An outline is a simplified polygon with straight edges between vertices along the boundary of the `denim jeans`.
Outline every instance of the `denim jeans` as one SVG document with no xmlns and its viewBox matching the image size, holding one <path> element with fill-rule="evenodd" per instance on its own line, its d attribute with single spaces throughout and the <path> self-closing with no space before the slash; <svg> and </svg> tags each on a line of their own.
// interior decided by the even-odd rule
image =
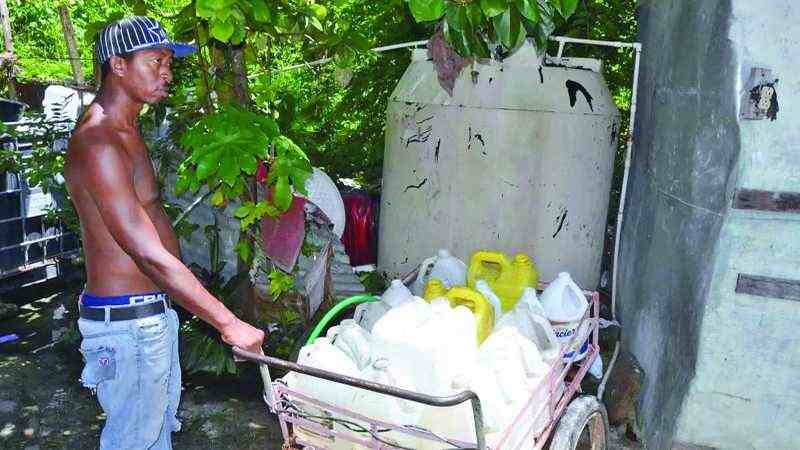
<svg viewBox="0 0 800 450">
<path fill-rule="evenodd" d="M 178 353 L 178 318 L 174 310 L 168 308 L 164 313 L 140 319 L 120 321 L 98 321 L 79 319 L 78 326 L 83 339 L 80 348 L 85 363 L 80 382 L 96 394 L 100 405 L 106 415 L 106 422 L 102 431 L 100 442 L 100 450 L 157 450 L 172 449 L 171 432 L 180 430 L 180 423 L 176 417 L 180 397 L 181 381 Z"/>
</svg>

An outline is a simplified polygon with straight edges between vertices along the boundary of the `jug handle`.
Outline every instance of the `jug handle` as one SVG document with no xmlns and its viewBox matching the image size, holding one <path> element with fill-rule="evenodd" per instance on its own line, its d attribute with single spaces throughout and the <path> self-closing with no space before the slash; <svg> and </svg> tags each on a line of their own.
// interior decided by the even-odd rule
<svg viewBox="0 0 800 450">
<path fill-rule="evenodd" d="M 436 256 L 430 257 L 425 259 L 421 264 L 418 272 L 416 281 L 419 281 L 422 288 L 424 288 L 423 282 L 426 275 L 429 269 L 436 261 Z"/>
<path fill-rule="evenodd" d="M 473 258 L 474 261 L 482 263 L 488 262 L 489 263 L 495 263 L 501 266 L 502 269 L 506 270 L 510 269 L 510 264 L 507 258 L 500 254 L 484 252 L 479 252 L 474 255 Z"/>
<path fill-rule="evenodd" d="M 430 267 L 431 266 L 437 261 L 437 257 L 433 256 L 425 259 L 420 266 L 419 273 L 419 274 L 426 275 Z"/>
</svg>

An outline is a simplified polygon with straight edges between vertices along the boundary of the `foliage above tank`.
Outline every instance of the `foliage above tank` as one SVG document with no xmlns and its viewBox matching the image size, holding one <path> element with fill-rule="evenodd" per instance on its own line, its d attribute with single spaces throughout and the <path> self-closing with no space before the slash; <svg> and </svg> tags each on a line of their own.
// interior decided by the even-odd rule
<svg viewBox="0 0 800 450">
<path fill-rule="evenodd" d="M 409 6 L 413 16 L 417 22 L 441 21 L 441 29 L 447 42 L 464 58 L 490 58 L 493 49 L 502 53 L 510 52 L 522 45 L 528 35 L 533 37 L 539 49 L 544 48 L 551 33 L 555 30 L 558 16 L 567 20 L 576 10 L 579 0 L 409 0 Z"/>
<path fill-rule="evenodd" d="M 558 18 L 568 19 L 575 13 L 579 0 L 408 0 L 410 11 L 417 22 L 439 21 L 436 31 L 429 43 L 429 55 L 436 66 L 441 86 L 451 95 L 457 78 L 463 68 L 475 60 L 494 58 L 501 59 L 521 46 L 529 35 L 533 38 L 538 49 L 546 49 L 548 38 L 555 29 Z"/>
</svg>

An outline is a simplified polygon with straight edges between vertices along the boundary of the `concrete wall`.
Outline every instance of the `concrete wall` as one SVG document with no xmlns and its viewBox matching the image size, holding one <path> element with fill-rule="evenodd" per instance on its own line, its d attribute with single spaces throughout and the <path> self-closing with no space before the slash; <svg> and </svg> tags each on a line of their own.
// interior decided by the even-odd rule
<svg viewBox="0 0 800 450">
<path fill-rule="evenodd" d="M 739 275 L 744 274 L 800 281 L 800 211 L 788 212 L 751 211 L 732 208 L 724 221 L 713 268 L 713 281 L 704 309 L 695 377 L 685 401 L 676 436 L 678 441 L 717 448 L 768 449 L 800 449 L 800 392 L 796 388 L 800 367 L 800 336 L 796 330 L 800 319 L 800 302 L 775 298 L 775 294 L 747 295 L 736 292 Z M 776 121 L 740 121 L 741 153 L 735 172 L 737 189 L 754 189 L 777 192 L 800 193 L 800 4 L 795 0 L 734 0 L 729 37 L 735 49 L 738 80 L 736 96 L 740 96 L 753 66 L 770 68 L 779 80 L 777 87 L 780 110 Z"/>
<path fill-rule="evenodd" d="M 709 284 L 709 270 L 727 203 L 727 192 L 740 141 L 736 120 L 735 83 L 737 71 L 730 42 L 726 39 L 731 12 L 728 0 L 651 0 L 639 4 L 640 40 L 644 46 L 640 83 L 640 109 L 621 241 L 617 311 L 624 330 L 623 342 L 643 366 L 646 376 L 638 423 L 650 449 L 668 448 L 685 392 L 694 372 L 701 314 Z"/>
<path fill-rule="evenodd" d="M 800 94 L 800 29 L 796 24 L 800 9 L 793 0 L 651 0 L 639 2 L 641 37 L 644 47 L 640 113 L 621 246 L 618 314 L 624 329 L 624 342 L 646 371 L 645 389 L 640 400 L 638 421 L 648 449 L 663 449 L 678 445 L 718 448 L 800 448 L 796 426 L 800 413 L 800 396 L 791 389 L 800 363 L 800 343 L 793 326 L 800 317 L 800 302 L 735 293 L 739 273 L 800 280 L 800 214 L 755 212 L 731 208 L 738 188 L 800 192 L 799 107 L 794 106 Z M 780 80 L 778 88 L 781 110 L 777 121 L 740 121 L 738 117 L 743 85 L 752 66 L 772 68 Z"/>
</svg>

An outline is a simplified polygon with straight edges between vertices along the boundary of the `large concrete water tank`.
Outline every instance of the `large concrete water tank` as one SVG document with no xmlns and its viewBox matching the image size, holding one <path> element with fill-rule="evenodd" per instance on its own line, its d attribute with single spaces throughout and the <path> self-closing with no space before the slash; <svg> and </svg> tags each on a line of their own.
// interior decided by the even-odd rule
<svg viewBox="0 0 800 450">
<path fill-rule="evenodd" d="M 379 236 L 378 267 L 393 276 L 406 273 L 439 248 L 448 248 L 465 262 L 476 249 L 497 249 L 512 253 L 521 251 L 532 255 L 545 280 L 554 279 L 559 271 L 570 271 L 580 285 L 591 289 L 598 285 L 619 120 L 619 114 L 603 78 L 600 61 L 585 59 L 550 59 L 543 65 L 532 45 L 527 44 L 504 61 L 466 67 L 457 81 L 452 98 L 440 87 L 434 67 L 423 50 L 415 50 L 411 62 L 388 103 Z"/>
</svg>

